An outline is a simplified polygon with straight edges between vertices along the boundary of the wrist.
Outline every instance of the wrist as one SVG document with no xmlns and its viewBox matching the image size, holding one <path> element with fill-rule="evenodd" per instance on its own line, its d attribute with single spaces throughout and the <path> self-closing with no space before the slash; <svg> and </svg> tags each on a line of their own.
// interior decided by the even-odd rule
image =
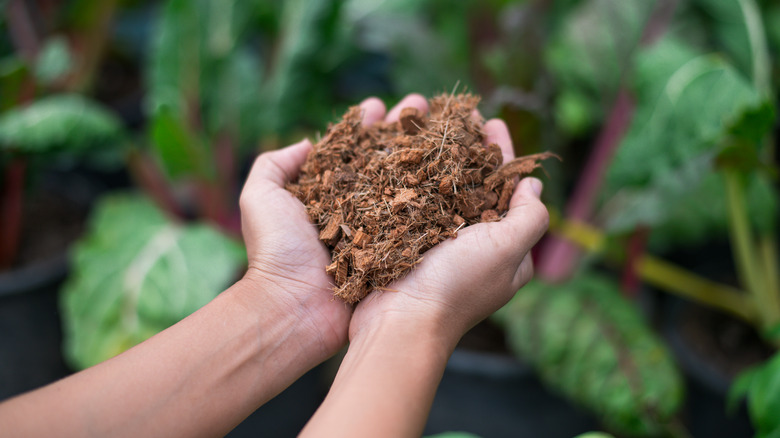
<svg viewBox="0 0 780 438">
<path fill-rule="evenodd" d="M 454 324 L 447 324 L 447 319 L 444 313 L 425 311 L 418 312 L 410 310 L 386 310 L 376 311 L 358 306 L 350 324 L 349 343 L 358 343 L 366 339 L 381 339 L 385 337 L 399 339 L 407 344 L 422 343 L 429 344 L 447 357 L 451 354 L 462 335 L 461 329 Z"/>
<path fill-rule="evenodd" d="M 334 354 L 347 343 L 346 331 L 350 313 L 346 306 L 340 306 L 333 300 L 331 291 L 310 286 L 302 290 L 299 283 L 291 285 L 272 276 L 267 276 L 263 272 L 250 268 L 244 276 L 235 286 L 235 300 L 244 308 L 258 316 L 260 324 L 266 327 L 273 326 L 275 331 L 283 327 L 283 337 L 301 350 L 301 354 L 315 361 L 312 366 L 318 364 Z"/>
</svg>

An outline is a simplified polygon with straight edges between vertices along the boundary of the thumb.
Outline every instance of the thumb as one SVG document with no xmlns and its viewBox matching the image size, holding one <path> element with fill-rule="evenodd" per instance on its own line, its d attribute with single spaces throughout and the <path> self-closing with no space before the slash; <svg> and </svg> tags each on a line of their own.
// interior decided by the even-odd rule
<svg viewBox="0 0 780 438">
<path fill-rule="evenodd" d="M 254 163 L 246 185 L 252 185 L 266 181 L 270 182 L 277 186 L 282 187 L 289 182 L 295 180 L 308 155 L 312 148 L 312 144 L 307 138 L 302 141 L 279 150 L 264 153 L 259 156 Z"/>
<path fill-rule="evenodd" d="M 547 229 L 549 222 L 549 215 L 546 208 L 540 199 L 543 186 L 541 181 L 536 178 L 528 177 L 520 181 L 510 201 L 509 210 L 506 216 L 500 223 L 510 228 L 506 235 L 511 236 L 513 248 L 527 251 L 540 239 Z"/>
</svg>

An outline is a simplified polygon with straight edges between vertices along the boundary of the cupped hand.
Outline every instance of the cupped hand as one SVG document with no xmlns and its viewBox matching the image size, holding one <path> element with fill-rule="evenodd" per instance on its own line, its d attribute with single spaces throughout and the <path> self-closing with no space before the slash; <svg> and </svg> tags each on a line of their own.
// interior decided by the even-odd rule
<svg viewBox="0 0 780 438">
<path fill-rule="evenodd" d="M 381 324 L 389 319 L 394 323 L 424 324 L 444 336 L 453 346 L 468 329 L 507 303 L 512 297 L 533 275 L 533 269 L 530 250 L 546 231 L 548 223 L 548 212 L 539 199 L 542 188 L 541 182 L 534 178 L 525 178 L 519 182 L 512 197 L 506 217 L 497 222 L 476 224 L 460 230 L 457 237 L 443 241 L 425 253 L 420 264 L 405 277 L 380 290 L 374 291 L 357 305 L 350 326 L 350 340 L 374 324 Z M 500 146 L 506 163 L 515 157 L 508 129 L 502 120 L 494 119 L 485 123 L 486 144 L 496 143 Z M 396 118 L 404 106 L 412 106 L 427 112 L 427 104 L 423 98 L 402 102 L 387 115 L 389 120 Z"/>
</svg>

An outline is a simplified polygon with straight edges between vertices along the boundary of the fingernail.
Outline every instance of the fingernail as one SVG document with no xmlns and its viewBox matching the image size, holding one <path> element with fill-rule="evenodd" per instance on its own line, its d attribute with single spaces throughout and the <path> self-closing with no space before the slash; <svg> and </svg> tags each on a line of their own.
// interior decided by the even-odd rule
<svg viewBox="0 0 780 438">
<path fill-rule="evenodd" d="M 540 197 L 543 189 L 543 185 L 541 181 L 539 179 L 531 177 L 529 182 L 531 186 L 532 190 L 533 190 L 537 197 Z"/>
</svg>

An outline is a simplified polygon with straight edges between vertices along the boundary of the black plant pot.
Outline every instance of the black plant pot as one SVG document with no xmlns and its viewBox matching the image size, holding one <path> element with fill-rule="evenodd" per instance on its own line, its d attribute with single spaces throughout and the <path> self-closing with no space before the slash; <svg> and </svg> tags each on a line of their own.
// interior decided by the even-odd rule
<svg viewBox="0 0 780 438">
<path fill-rule="evenodd" d="M 585 432 L 599 429 L 598 422 L 589 414 L 573 406 L 560 397 L 548 391 L 537 378 L 530 366 L 521 363 L 509 356 L 457 349 L 449 361 L 435 398 L 425 431 L 428 434 L 456 431 L 470 432 L 484 438 L 516 437 L 520 436 L 554 438 L 570 438 Z"/>
<path fill-rule="evenodd" d="M 663 333 L 685 376 L 687 392 L 683 415 L 685 425 L 693 438 L 748 438 L 755 435 L 744 402 L 740 404 L 734 412 L 727 412 L 727 396 L 733 377 L 734 371 L 728 373 L 723 365 L 719 365 L 713 353 L 707 353 L 700 343 L 692 340 L 685 325 L 695 324 L 703 326 L 705 333 L 717 331 L 712 322 L 705 321 L 714 318 L 717 326 L 728 325 L 724 328 L 738 334 L 731 334 L 737 344 L 751 344 L 759 341 L 757 335 L 749 333 L 750 329 L 742 323 L 733 320 L 712 310 L 702 308 L 692 303 L 670 296 L 664 296 L 662 302 L 662 322 Z M 762 345 L 756 345 L 749 352 L 731 353 L 734 359 L 746 360 L 745 356 L 761 355 Z M 761 360 L 757 356 L 753 360 Z M 717 332 L 711 335 L 718 336 Z"/>
<path fill-rule="evenodd" d="M 62 331 L 57 298 L 58 290 L 67 270 L 64 254 L 21 269 L 0 274 L 0 400 L 16 395 L 49 383 L 67 375 L 71 372 L 64 362 L 61 352 Z"/>
</svg>

